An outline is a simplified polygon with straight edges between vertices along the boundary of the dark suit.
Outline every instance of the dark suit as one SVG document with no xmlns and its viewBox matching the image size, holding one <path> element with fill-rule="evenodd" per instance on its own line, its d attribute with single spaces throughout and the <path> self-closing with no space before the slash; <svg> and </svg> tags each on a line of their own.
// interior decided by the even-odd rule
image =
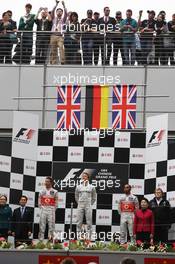
<svg viewBox="0 0 175 264">
<path fill-rule="evenodd" d="M 104 20 L 104 17 L 101 17 L 99 20 L 99 27 L 100 31 L 106 32 L 106 36 L 105 38 L 103 34 L 100 42 L 101 44 L 101 52 L 102 62 L 103 66 L 105 64 L 109 65 L 110 61 L 111 54 L 112 50 L 113 34 L 114 33 L 109 33 L 112 31 L 113 32 L 115 30 L 115 26 L 116 22 L 115 18 L 109 16 L 107 21 Z M 106 51 L 107 48 L 107 53 Z"/>
<path fill-rule="evenodd" d="M 16 240 L 25 241 L 29 239 L 28 232 L 32 232 L 33 214 L 33 210 L 29 207 L 25 207 L 25 209 L 23 215 L 21 213 L 21 207 L 15 209 L 13 213 L 12 222 L 12 231 L 15 232 L 15 238 Z"/>
<path fill-rule="evenodd" d="M 170 217 L 170 205 L 168 200 L 162 199 L 160 203 L 158 205 L 156 198 L 155 198 L 150 201 L 150 208 L 153 212 L 155 221 L 155 231 L 154 238 L 155 242 L 160 243 L 158 242 L 167 243 L 168 239 L 168 230 L 171 226 Z"/>
</svg>

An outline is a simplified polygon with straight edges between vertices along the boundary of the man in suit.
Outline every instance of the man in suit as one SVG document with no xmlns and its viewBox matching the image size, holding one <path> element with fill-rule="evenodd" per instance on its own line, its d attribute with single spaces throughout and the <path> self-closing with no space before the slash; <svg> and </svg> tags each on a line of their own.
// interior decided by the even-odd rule
<svg viewBox="0 0 175 264">
<path fill-rule="evenodd" d="M 104 34 L 100 41 L 102 62 L 103 66 L 104 64 L 108 65 L 110 64 L 110 60 L 112 49 L 113 35 L 114 34 L 110 32 L 113 32 L 115 29 L 115 25 L 116 23 L 115 18 L 109 16 L 110 12 L 110 11 L 109 7 L 105 7 L 104 10 L 104 16 L 99 19 L 99 31 L 104 33 L 105 35 L 106 33 L 106 38 Z M 107 47 L 107 55 L 106 52 L 106 45 Z"/>
<path fill-rule="evenodd" d="M 157 188 L 155 191 L 155 196 L 150 202 L 150 208 L 153 212 L 155 221 L 155 228 L 154 241 L 157 243 L 167 243 L 168 241 L 168 231 L 171 226 L 170 215 L 170 202 L 163 197 L 164 194 L 162 189 L 161 188 Z"/>
<path fill-rule="evenodd" d="M 14 210 L 12 220 L 12 234 L 15 238 L 16 241 L 24 242 L 28 242 L 32 232 L 33 213 L 33 212 L 31 208 L 26 206 L 28 198 L 27 197 L 23 195 L 24 196 L 21 196 L 19 203 L 20 205 L 21 206 Z"/>
<path fill-rule="evenodd" d="M 44 31 L 42 32 L 37 33 L 36 37 L 36 57 L 35 64 L 45 64 L 46 62 L 47 55 L 50 37 L 50 33 L 47 34 L 45 31 L 51 31 L 52 25 L 52 19 L 50 14 L 49 13 L 47 8 L 44 8 L 40 7 L 36 16 L 35 17 L 35 22 L 37 26 L 37 31 Z M 39 20 L 39 16 L 41 13 L 41 17 Z"/>
</svg>

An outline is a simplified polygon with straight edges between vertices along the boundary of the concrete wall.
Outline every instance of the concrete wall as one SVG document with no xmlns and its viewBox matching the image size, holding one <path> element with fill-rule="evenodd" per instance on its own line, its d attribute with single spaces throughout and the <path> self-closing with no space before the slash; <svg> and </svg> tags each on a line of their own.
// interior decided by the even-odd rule
<svg viewBox="0 0 175 264">
<path fill-rule="evenodd" d="M 74 67 L 70 68 L 66 66 L 48 66 L 45 68 L 42 66 L 8 66 L 0 65 L 0 89 L 1 93 L 0 100 L 0 128 L 12 128 L 12 117 L 13 110 L 28 111 L 39 114 L 40 120 L 40 127 L 45 127 L 53 128 L 56 126 L 56 85 L 60 84 L 62 75 L 64 83 L 77 83 L 81 85 L 94 84 L 95 80 L 100 84 L 105 79 L 112 86 L 114 84 L 135 84 L 138 86 L 137 115 L 137 127 L 144 127 L 145 125 L 143 116 L 144 104 L 144 94 L 155 97 L 146 97 L 146 116 L 148 116 L 163 112 L 169 112 L 169 130 L 175 130 L 175 90 L 175 67 L 150 67 L 146 68 L 142 67 L 96 67 L 92 66 L 86 67 Z M 14 97 L 23 97 L 28 98 L 33 97 L 37 97 L 55 98 L 55 99 L 44 100 L 40 99 L 14 100 Z M 168 97 L 158 97 L 164 95 Z"/>
</svg>

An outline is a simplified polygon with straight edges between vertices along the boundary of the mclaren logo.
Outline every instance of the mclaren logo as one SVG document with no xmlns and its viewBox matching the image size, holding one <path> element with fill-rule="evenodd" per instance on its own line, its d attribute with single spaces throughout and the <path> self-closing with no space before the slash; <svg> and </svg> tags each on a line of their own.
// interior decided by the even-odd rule
<svg viewBox="0 0 175 264">
<path fill-rule="evenodd" d="M 31 141 L 34 135 L 34 134 L 36 131 L 32 129 L 25 128 L 21 128 L 16 135 L 13 140 L 13 142 L 17 142 L 26 144 L 30 144 Z"/>
<path fill-rule="evenodd" d="M 147 145 L 147 147 L 151 147 L 158 146 L 162 143 L 163 138 L 165 134 L 165 130 L 157 130 L 159 131 L 154 131 L 151 136 L 149 141 Z"/>
</svg>

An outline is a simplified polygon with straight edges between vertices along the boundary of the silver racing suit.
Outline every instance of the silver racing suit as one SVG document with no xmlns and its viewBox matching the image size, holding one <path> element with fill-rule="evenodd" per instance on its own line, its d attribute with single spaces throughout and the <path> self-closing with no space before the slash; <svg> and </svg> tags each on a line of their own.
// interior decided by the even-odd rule
<svg viewBox="0 0 175 264">
<path fill-rule="evenodd" d="M 129 232 L 129 233 L 131 241 L 132 242 L 134 241 L 133 236 L 133 231 L 134 217 L 134 213 L 138 208 L 139 210 L 139 204 L 138 200 L 136 196 L 132 194 L 126 195 L 126 194 L 122 196 L 121 197 L 119 201 L 118 211 L 121 216 L 120 223 L 120 240 L 121 244 L 123 244 L 127 242 L 127 227 Z"/>
<path fill-rule="evenodd" d="M 48 223 L 48 236 L 49 238 L 53 237 L 55 229 L 55 211 L 58 205 L 58 192 L 54 189 L 53 188 L 49 189 L 49 190 L 45 188 L 46 189 L 41 190 L 39 194 L 38 204 L 40 209 L 41 209 L 40 219 L 39 226 L 39 239 L 42 240 L 44 239 L 44 235 L 46 226 L 46 223 Z"/>
<path fill-rule="evenodd" d="M 78 205 L 77 214 L 77 231 L 80 235 L 81 234 L 84 215 L 85 215 L 87 227 L 87 232 L 90 240 L 91 236 L 92 228 L 92 205 L 95 203 L 96 199 L 96 191 L 95 187 L 88 183 L 87 184 L 83 183 L 77 186 L 75 192 L 75 199 Z"/>
</svg>

